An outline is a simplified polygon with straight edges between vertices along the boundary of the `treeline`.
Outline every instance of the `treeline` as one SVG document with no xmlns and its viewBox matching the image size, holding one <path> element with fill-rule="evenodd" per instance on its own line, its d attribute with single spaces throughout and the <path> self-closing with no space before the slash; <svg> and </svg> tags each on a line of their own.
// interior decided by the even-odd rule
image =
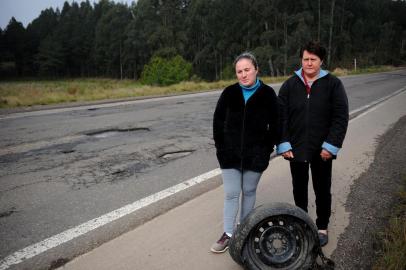
<svg viewBox="0 0 406 270">
<path fill-rule="evenodd" d="M 331 69 L 335 67 L 352 67 L 355 57 L 359 66 L 378 65 L 400 65 L 406 63 L 406 2 L 398 0 L 253 0 L 139 0 L 129 5 L 102 0 L 97 3 L 83 2 L 66 2 L 61 10 L 46 9 L 25 28 L 21 23 L 12 18 L 5 29 L 0 29 L 0 78 L 8 78 L 40 76 L 45 77 L 105 77 L 139 79 L 146 65 L 153 59 L 179 59 L 191 67 L 189 76 L 209 80 L 233 77 L 232 62 L 234 57 L 243 51 L 253 51 L 258 57 L 262 74 L 273 76 L 289 74 L 297 67 L 299 46 L 308 39 L 319 40 L 328 48 L 328 56 L 325 64 Z"/>
</svg>

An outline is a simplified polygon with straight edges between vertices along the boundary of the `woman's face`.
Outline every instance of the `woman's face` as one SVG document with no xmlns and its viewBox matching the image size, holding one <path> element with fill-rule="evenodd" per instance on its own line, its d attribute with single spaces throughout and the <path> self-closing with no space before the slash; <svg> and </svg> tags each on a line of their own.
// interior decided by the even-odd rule
<svg viewBox="0 0 406 270">
<path fill-rule="evenodd" d="M 315 54 L 310 53 L 306 50 L 304 50 L 302 58 L 302 66 L 304 74 L 309 78 L 315 78 L 319 73 L 321 68 L 322 62 L 320 58 Z"/>
<path fill-rule="evenodd" d="M 258 71 L 253 64 L 251 60 L 245 58 L 241 58 L 236 64 L 235 69 L 237 78 L 240 84 L 246 87 L 248 87 L 253 86 L 256 82 L 257 75 Z"/>
</svg>

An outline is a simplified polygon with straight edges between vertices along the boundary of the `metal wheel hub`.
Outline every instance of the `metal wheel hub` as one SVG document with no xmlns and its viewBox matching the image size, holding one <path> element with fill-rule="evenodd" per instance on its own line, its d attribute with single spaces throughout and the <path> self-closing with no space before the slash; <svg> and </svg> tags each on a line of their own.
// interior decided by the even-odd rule
<svg viewBox="0 0 406 270">
<path fill-rule="evenodd" d="M 276 218 L 269 219 L 259 224 L 253 232 L 252 239 L 253 237 L 253 246 L 256 256 L 265 264 L 271 266 L 282 266 L 287 265 L 297 259 L 301 252 L 303 238 L 300 232 L 293 222 L 295 222 L 288 218 L 274 217 Z"/>
</svg>

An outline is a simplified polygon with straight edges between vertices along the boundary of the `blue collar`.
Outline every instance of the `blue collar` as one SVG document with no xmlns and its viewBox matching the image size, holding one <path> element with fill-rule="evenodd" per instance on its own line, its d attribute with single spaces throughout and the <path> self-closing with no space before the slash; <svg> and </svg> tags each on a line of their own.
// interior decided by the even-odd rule
<svg viewBox="0 0 406 270">
<path fill-rule="evenodd" d="M 319 75 L 317 79 L 315 81 L 329 74 L 330 73 L 326 70 L 321 69 L 319 73 Z M 295 73 L 304 83 L 304 78 L 302 76 L 302 68 L 298 69 L 300 70 L 295 71 Z"/>
</svg>

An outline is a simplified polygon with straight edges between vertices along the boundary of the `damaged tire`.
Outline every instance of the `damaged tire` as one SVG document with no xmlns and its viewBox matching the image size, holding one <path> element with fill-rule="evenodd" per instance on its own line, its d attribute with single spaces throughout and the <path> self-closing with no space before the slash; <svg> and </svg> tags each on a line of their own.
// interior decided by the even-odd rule
<svg viewBox="0 0 406 270">
<path fill-rule="evenodd" d="M 238 227 L 230 240 L 229 251 L 232 258 L 247 269 L 256 270 L 276 269 L 281 270 L 309 269 L 314 265 L 320 249 L 316 226 L 306 212 L 297 207 L 287 203 L 270 203 L 258 207 L 253 210 Z"/>
</svg>

